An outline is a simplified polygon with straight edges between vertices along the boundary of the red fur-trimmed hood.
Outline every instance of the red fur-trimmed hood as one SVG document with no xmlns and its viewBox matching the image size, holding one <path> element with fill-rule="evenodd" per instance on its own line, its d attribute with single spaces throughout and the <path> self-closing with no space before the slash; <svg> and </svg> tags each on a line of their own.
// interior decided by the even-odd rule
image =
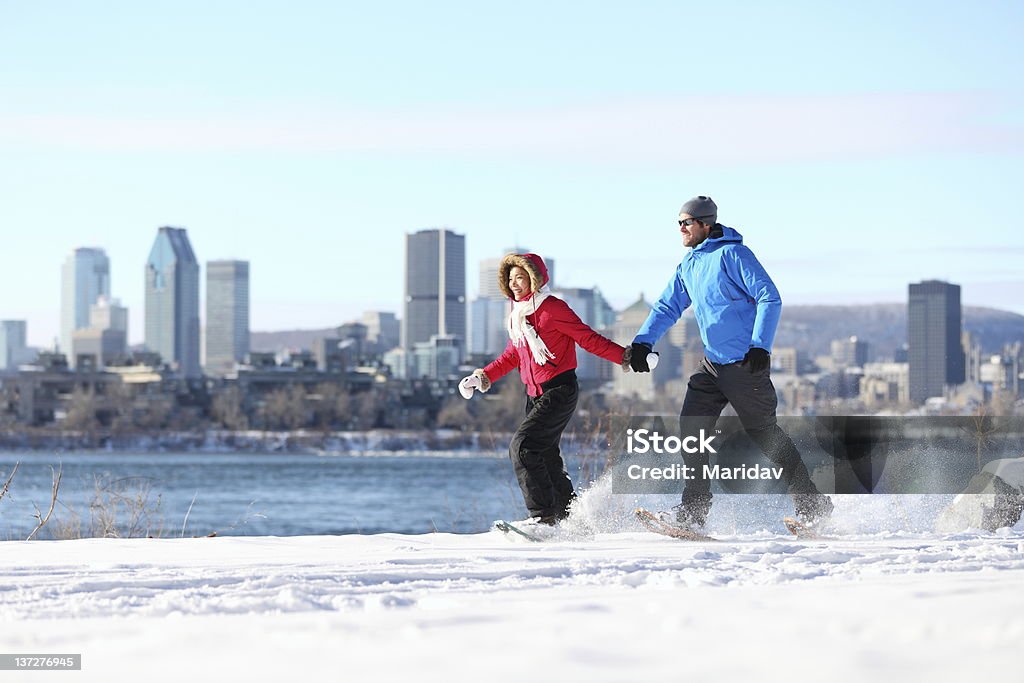
<svg viewBox="0 0 1024 683">
<path fill-rule="evenodd" d="M 528 273 L 531 281 L 531 293 L 536 294 L 549 280 L 548 270 L 543 260 L 539 255 L 532 253 L 525 254 L 508 254 L 501 261 L 498 271 L 498 281 L 500 289 L 507 298 L 515 298 L 508 284 L 511 268 L 518 266 Z"/>
</svg>

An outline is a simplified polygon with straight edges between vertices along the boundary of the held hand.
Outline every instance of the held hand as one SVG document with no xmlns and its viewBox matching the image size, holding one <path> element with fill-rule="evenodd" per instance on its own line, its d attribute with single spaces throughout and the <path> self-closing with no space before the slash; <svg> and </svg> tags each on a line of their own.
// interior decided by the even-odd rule
<svg viewBox="0 0 1024 683">
<path fill-rule="evenodd" d="M 630 368 L 635 372 L 650 372 L 650 368 L 648 362 L 648 354 L 652 353 L 652 348 L 649 344 L 633 342 L 631 346 Z"/>
<path fill-rule="evenodd" d="M 459 384 L 459 391 L 464 399 L 470 399 L 475 391 L 481 387 L 481 383 L 479 377 L 475 375 L 469 375 L 462 379 Z"/>
<path fill-rule="evenodd" d="M 756 347 L 751 347 L 742 361 L 742 365 L 749 367 L 751 373 L 757 373 L 765 370 L 770 367 L 770 356 L 768 351 L 764 349 Z"/>
</svg>

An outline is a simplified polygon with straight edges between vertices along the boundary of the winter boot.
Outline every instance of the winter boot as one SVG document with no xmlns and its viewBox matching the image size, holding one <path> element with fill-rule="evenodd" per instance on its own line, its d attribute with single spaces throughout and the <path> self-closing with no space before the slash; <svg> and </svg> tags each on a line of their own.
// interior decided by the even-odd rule
<svg viewBox="0 0 1024 683">
<path fill-rule="evenodd" d="M 517 527 L 542 526 L 555 526 L 560 520 L 559 516 L 552 515 L 547 516 L 534 516 L 514 522 L 512 523 Z"/>
<path fill-rule="evenodd" d="M 831 516 L 834 506 L 828 495 L 820 494 L 794 494 L 795 511 L 798 518 L 802 523 L 809 527 L 819 528 L 825 524 Z"/>
<path fill-rule="evenodd" d="M 690 530 L 700 532 L 705 525 L 707 516 L 711 508 L 712 500 L 711 492 L 688 496 L 684 492 L 683 502 L 673 507 L 671 512 L 663 512 L 659 514 L 659 519 L 668 524 Z"/>
</svg>

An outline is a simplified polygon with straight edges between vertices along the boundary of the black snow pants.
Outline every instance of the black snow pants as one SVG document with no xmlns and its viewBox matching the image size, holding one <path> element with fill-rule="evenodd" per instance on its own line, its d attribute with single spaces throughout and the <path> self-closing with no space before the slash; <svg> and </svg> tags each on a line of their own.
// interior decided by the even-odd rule
<svg viewBox="0 0 1024 683">
<path fill-rule="evenodd" d="M 680 416 L 683 432 L 693 434 L 702 428 L 707 433 L 713 433 L 717 420 L 727 403 L 733 406 L 747 434 L 757 445 L 769 460 L 782 467 L 784 480 L 799 509 L 805 504 L 801 500 L 820 496 L 791 438 L 778 426 L 776 417 L 777 397 L 768 369 L 755 373 L 747 366 L 737 363 L 721 365 L 704 358 L 698 370 L 690 377 Z M 686 481 L 682 497 L 683 506 L 701 508 L 705 515 L 711 504 L 710 480 L 697 477 Z M 708 462 L 708 454 L 684 454 L 684 463 L 699 473 Z"/>
<path fill-rule="evenodd" d="M 566 515 L 568 507 L 574 496 L 573 486 L 560 453 L 560 439 L 577 406 L 579 390 L 575 372 L 571 370 L 560 374 L 541 385 L 543 393 L 536 397 L 527 397 L 526 416 L 513 436 L 509 447 L 510 457 L 530 516 L 562 518 Z"/>
</svg>

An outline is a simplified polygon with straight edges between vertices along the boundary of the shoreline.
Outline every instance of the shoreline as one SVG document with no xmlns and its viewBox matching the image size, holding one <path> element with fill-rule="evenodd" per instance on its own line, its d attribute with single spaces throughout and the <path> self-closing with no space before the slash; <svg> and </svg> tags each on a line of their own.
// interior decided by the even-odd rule
<svg viewBox="0 0 1024 683">
<path fill-rule="evenodd" d="M 355 432 L 325 432 L 306 430 L 283 432 L 208 430 L 197 432 L 164 432 L 152 435 L 142 434 L 109 435 L 62 433 L 0 433 L 0 452 L 15 454 L 83 452 L 92 453 L 143 453 L 250 454 L 277 454 L 382 456 L 433 455 L 442 452 L 458 456 L 493 454 L 497 457 L 505 457 L 512 433 L 468 432 L 442 429 L 438 430 L 371 430 Z M 576 452 L 586 440 L 567 433 L 562 445 L 568 453 Z"/>
</svg>

